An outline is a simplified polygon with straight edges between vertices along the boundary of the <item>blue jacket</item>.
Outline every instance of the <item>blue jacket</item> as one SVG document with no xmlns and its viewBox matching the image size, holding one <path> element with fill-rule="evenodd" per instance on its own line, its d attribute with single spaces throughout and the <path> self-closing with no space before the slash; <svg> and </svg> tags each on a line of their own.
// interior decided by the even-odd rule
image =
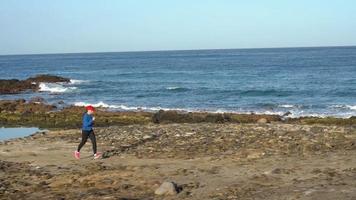
<svg viewBox="0 0 356 200">
<path fill-rule="evenodd" d="M 91 131 L 93 128 L 93 116 L 89 115 L 88 113 L 84 113 L 83 115 L 82 124 L 83 122 L 82 126 L 82 130 L 87 131 Z"/>
</svg>

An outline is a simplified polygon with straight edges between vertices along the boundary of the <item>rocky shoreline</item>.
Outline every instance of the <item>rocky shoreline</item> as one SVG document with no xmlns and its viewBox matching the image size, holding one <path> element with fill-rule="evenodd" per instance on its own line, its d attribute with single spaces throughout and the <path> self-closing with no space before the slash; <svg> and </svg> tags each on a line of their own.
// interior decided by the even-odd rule
<svg viewBox="0 0 356 200">
<path fill-rule="evenodd" d="M 148 112 L 141 111 L 133 112 L 114 112 L 101 107 L 97 108 L 95 126 L 99 150 L 103 153 L 102 159 L 93 161 L 90 142 L 83 147 L 81 160 L 75 160 L 72 154 L 80 140 L 81 134 L 80 130 L 82 114 L 86 108 L 77 106 L 62 106 L 46 104 L 43 98 L 34 98 L 28 101 L 22 99 L 16 100 L 0 100 L 0 127 L 32 126 L 50 129 L 30 136 L 0 142 L 0 199 L 106 199 L 133 200 L 190 199 L 194 200 L 207 199 L 221 200 L 232 199 L 280 200 L 289 199 L 322 199 L 327 200 L 342 199 L 351 200 L 356 199 L 356 116 L 347 119 L 306 117 L 300 118 L 289 118 L 285 116 L 249 114 L 170 111 Z M 1 90 L 10 93 L 22 92 L 30 89 L 36 92 L 36 86 L 31 83 L 31 89 L 24 86 L 9 90 Z M 28 79 L 25 84 L 45 79 Z M 60 81 L 49 78 L 45 81 Z"/>
<path fill-rule="evenodd" d="M 253 123 L 272 123 L 301 124 L 313 124 L 336 125 L 349 125 L 351 126 L 356 124 L 356 117 L 352 117 L 347 119 L 329 117 L 327 118 L 308 117 L 294 118 L 286 118 L 282 116 L 276 115 L 250 114 L 222 113 L 192 112 L 173 111 L 175 110 L 165 111 L 161 110 L 155 113 L 151 112 L 137 111 L 113 112 L 99 107 L 96 114 L 97 116 L 96 126 L 103 127 L 115 125 L 143 124 L 156 123 L 234 123 L 238 124 Z M 34 126 L 42 128 L 65 128 L 63 129 L 78 128 L 81 126 L 81 117 L 86 108 L 78 106 L 70 106 L 59 109 L 56 105 L 50 105 L 43 102 L 40 97 L 29 101 L 23 99 L 17 100 L 0 100 L 0 126 L 8 127 L 19 126 Z"/>
<path fill-rule="evenodd" d="M 0 143 L 0 196 L 5 199 L 159 199 L 216 199 L 220 200 L 231 199 L 326 199 L 356 199 L 356 169 L 356 128 L 352 126 L 334 126 L 273 123 L 259 124 L 209 123 L 178 123 L 158 124 L 151 123 L 139 125 L 111 126 L 95 129 L 97 137 L 99 150 L 105 154 L 102 160 L 92 160 L 90 142 L 83 148 L 81 160 L 75 160 L 72 154 L 80 140 L 80 130 L 61 130 L 37 133 L 33 135 Z M 162 183 L 176 185 L 176 191 L 161 194 L 158 189 Z"/>
<path fill-rule="evenodd" d="M 248 114 L 226 113 L 192 112 L 187 112 L 171 110 L 165 111 L 161 110 L 155 113 L 151 112 L 139 111 L 112 112 L 104 108 L 98 108 L 96 126 L 104 127 L 115 125 L 143 124 L 154 123 L 236 123 L 240 124 L 247 123 L 271 123 L 276 122 L 292 124 L 313 124 L 336 125 L 352 125 L 356 124 L 356 115 L 347 119 L 330 117 L 323 118 L 319 117 L 310 117 L 288 118 L 289 113 L 285 113 L 283 116 L 263 114 Z M 23 99 L 13 100 L 0 100 L 0 126 L 8 127 L 19 126 L 34 126 L 42 128 L 62 128 L 66 129 L 73 128 L 79 128 L 81 123 L 81 114 L 85 111 L 84 107 L 76 106 L 64 106 L 65 102 L 59 102 L 55 105 L 46 104 L 45 99 L 39 97 L 35 97 L 27 101 Z M 62 77 L 50 75 L 39 75 L 23 80 L 0 80 L 0 94 L 14 94 L 24 92 L 29 90 L 34 92 L 38 92 L 40 83 L 69 83 L 70 79 Z"/>
</svg>

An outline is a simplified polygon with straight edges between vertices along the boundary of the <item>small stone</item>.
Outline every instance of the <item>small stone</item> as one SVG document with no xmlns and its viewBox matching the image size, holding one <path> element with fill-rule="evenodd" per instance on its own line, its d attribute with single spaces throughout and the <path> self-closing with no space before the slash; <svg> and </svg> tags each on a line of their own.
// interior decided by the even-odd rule
<svg viewBox="0 0 356 200">
<path fill-rule="evenodd" d="M 176 187 L 176 185 L 172 182 L 163 182 L 159 188 L 157 190 L 156 188 L 155 194 L 158 195 L 176 195 L 178 193 Z"/>
<path fill-rule="evenodd" d="M 327 148 L 333 148 L 333 147 L 330 143 L 326 142 L 325 145 Z"/>
<path fill-rule="evenodd" d="M 147 135 L 143 136 L 144 141 L 145 140 L 150 139 L 153 137 L 149 135 Z"/>
<path fill-rule="evenodd" d="M 185 136 L 190 136 L 196 134 L 193 132 L 189 132 L 185 133 Z"/>
<path fill-rule="evenodd" d="M 268 123 L 267 119 L 263 118 L 261 118 L 256 122 L 262 124 Z"/>
<path fill-rule="evenodd" d="M 266 154 L 263 152 L 251 152 L 247 155 L 247 159 L 257 159 L 262 157 Z"/>
<path fill-rule="evenodd" d="M 276 168 L 272 170 L 271 173 L 276 174 L 281 174 L 282 173 L 282 169 L 278 168 Z"/>
</svg>

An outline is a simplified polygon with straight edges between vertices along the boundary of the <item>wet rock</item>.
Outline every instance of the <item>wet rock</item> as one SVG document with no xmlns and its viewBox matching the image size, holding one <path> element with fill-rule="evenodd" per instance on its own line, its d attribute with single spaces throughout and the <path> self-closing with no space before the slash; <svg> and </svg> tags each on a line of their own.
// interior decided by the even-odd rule
<svg viewBox="0 0 356 200">
<path fill-rule="evenodd" d="M 37 75 L 39 76 L 32 77 L 25 80 L 12 79 L 8 80 L 0 80 L 0 94 L 15 94 L 23 92 L 28 90 L 37 91 L 39 90 L 39 83 L 42 82 L 56 83 L 57 82 L 70 82 L 70 79 L 57 76 L 49 75 Z"/>
<path fill-rule="evenodd" d="M 177 185 L 173 182 L 163 182 L 159 188 L 155 190 L 155 194 L 158 195 L 174 195 L 178 194 Z"/>
<path fill-rule="evenodd" d="M 30 99 L 29 102 L 30 103 L 45 103 L 45 99 L 41 97 L 34 97 Z"/>
<path fill-rule="evenodd" d="M 257 122 L 260 118 L 264 118 L 268 121 L 265 123 L 272 121 L 281 121 L 281 117 L 277 115 L 254 115 L 245 114 L 225 113 L 219 113 L 197 112 L 186 112 L 170 110 L 168 111 L 161 110 L 153 115 L 152 120 L 155 123 L 225 123 L 229 122 L 238 123 L 252 123 Z"/>
<path fill-rule="evenodd" d="M 81 120 L 82 114 L 85 110 L 85 107 L 70 106 L 57 111 L 57 106 L 40 103 L 34 103 L 26 102 L 23 100 L 0 100 L 0 124 L 4 126 L 16 126 L 20 125 L 33 126 L 45 128 L 57 128 L 61 127 L 66 128 L 79 128 L 81 125 Z M 118 125 L 137 124 L 146 124 L 151 122 L 152 113 L 136 112 L 111 112 L 98 109 L 97 114 L 97 119 L 95 123 L 97 127 L 102 126 Z"/>
<path fill-rule="evenodd" d="M 40 74 L 42 75 L 38 75 L 34 77 L 32 77 L 27 79 L 26 82 L 36 83 L 43 82 L 49 83 L 66 82 L 66 83 L 70 82 L 70 79 L 62 77 L 52 75 L 44 74 Z"/>
<path fill-rule="evenodd" d="M 282 117 L 286 117 L 292 114 L 290 111 L 287 112 L 282 115 Z"/>
<path fill-rule="evenodd" d="M 27 90 L 35 90 L 39 87 L 35 84 L 31 84 L 31 82 L 22 81 L 17 79 L 12 79 L 10 80 L 0 80 L 0 94 L 15 94 L 20 93 Z"/>
</svg>

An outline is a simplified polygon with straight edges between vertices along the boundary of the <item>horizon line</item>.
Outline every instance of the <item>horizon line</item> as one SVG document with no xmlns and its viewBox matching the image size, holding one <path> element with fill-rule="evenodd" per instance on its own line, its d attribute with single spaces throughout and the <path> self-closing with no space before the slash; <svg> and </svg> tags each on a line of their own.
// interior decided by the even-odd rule
<svg viewBox="0 0 356 200">
<path fill-rule="evenodd" d="M 162 52 L 183 51 L 199 51 L 220 50 L 244 50 L 265 49 L 286 49 L 307 48 L 340 48 L 356 47 L 356 45 L 337 45 L 333 46 L 295 46 L 275 47 L 262 47 L 232 48 L 218 48 L 204 49 L 206 48 L 198 49 L 172 49 L 152 50 L 142 50 L 122 51 L 100 51 L 96 52 L 92 51 L 84 52 L 65 52 L 59 53 L 61 52 L 53 53 L 35 53 L 15 54 L 0 54 L 0 56 L 21 56 L 42 55 L 48 55 L 79 54 L 95 54 L 116 53 L 138 53 L 143 52 L 141 53 L 148 52 Z"/>
</svg>

